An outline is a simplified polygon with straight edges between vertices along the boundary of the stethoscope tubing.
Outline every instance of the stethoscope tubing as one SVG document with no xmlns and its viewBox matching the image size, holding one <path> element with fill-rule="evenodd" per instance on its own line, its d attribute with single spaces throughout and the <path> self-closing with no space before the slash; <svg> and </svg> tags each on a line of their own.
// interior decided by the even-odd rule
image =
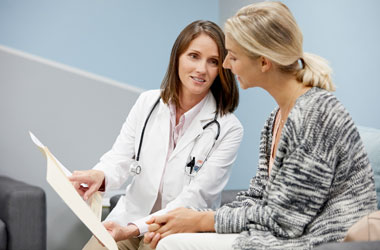
<svg viewBox="0 0 380 250">
<path fill-rule="evenodd" d="M 143 141 L 145 130 L 147 124 L 151 115 L 153 112 L 155 108 L 158 104 L 161 98 L 162 97 L 159 97 L 153 106 L 144 123 L 144 125 L 141 133 L 140 140 L 139 144 L 138 151 L 136 158 L 136 161 L 139 161 L 141 149 Z"/>
<path fill-rule="evenodd" d="M 151 109 L 144 123 L 144 125 L 141 133 L 139 145 L 137 154 L 135 159 L 137 164 L 138 160 L 139 162 L 140 154 L 141 150 L 144 136 L 146 127 L 151 115 L 156 107 L 160 101 L 161 97 L 159 97 Z M 211 151 L 219 137 L 220 133 L 220 124 L 217 120 L 217 113 L 215 113 L 215 115 L 214 119 L 203 126 L 203 130 L 204 130 L 208 127 L 214 123 L 217 125 L 217 131 L 213 144 L 206 157 L 204 162 L 207 161 L 209 155 Z M 138 163 L 137 166 L 139 169 L 138 173 L 136 171 L 136 174 L 138 174 L 141 172 L 141 167 Z M 138 169 L 134 170 L 137 171 L 137 170 Z"/>
<path fill-rule="evenodd" d="M 216 124 L 218 128 L 217 131 L 215 139 L 215 141 L 217 140 L 220 134 L 220 125 L 216 118 L 217 118 L 217 113 L 214 118 L 215 119 L 209 122 L 205 125 L 203 126 L 203 130 L 206 129 L 206 128 L 214 123 Z"/>
</svg>

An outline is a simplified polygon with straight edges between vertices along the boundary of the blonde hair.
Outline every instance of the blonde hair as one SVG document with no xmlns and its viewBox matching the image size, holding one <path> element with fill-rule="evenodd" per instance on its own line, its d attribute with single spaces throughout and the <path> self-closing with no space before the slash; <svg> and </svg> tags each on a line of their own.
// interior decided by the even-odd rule
<svg viewBox="0 0 380 250">
<path fill-rule="evenodd" d="M 279 66 L 280 71 L 295 74 L 298 81 L 307 86 L 316 86 L 330 91 L 334 91 L 335 87 L 332 81 L 331 76 L 332 71 L 326 60 L 316 55 L 302 52 L 303 38 L 302 33 L 288 7 L 280 2 L 262 2 L 249 5 L 242 8 L 232 17 L 227 20 L 225 26 L 225 33 L 238 44 L 239 44 L 248 56 L 255 58 L 262 56 L 267 58 Z"/>
</svg>

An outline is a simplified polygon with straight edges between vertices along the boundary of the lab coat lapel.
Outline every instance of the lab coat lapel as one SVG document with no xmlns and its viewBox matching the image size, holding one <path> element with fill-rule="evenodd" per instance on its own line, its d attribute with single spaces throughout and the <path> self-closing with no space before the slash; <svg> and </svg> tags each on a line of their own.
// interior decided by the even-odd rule
<svg viewBox="0 0 380 250">
<path fill-rule="evenodd" d="M 182 136 L 176 146 L 176 147 L 170 156 L 169 160 L 179 153 L 180 152 L 190 143 L 195 140 L 197 136 L 201 134 L 203 131 L 203 126 L 208 122 L 214 119 L 215 115 L 216 107 L 216 102 L 211 92 L 210 90 L 207 96 L 203 107 L 202 108 L 201 112 L 196 116 Z"/>
<path fill-rule="evenodd" d="M 168 107 L 161 99 L 158 108 L 157 119 L 158 117 L 159 130 L 157 135 L 157 139 L 156 143 L 163 144 L 166 151 L 164 152 L 167 152 L 169 145 L 170 122 L 170 111 Z"/>
</svg>

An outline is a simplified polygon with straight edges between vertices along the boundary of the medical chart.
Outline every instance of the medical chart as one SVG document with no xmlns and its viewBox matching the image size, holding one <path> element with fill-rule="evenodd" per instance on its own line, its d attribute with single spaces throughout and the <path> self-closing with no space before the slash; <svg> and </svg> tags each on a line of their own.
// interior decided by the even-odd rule
<svg viewBox="0 0 380 250">
<path fill-rule="evenodd" d="M 47 147 L 42 144 L 31 132 L 29 132 L 33 141 L 47 158 L 47 181 L 51 186 L 74 213 L 87 227 L 93 234 L 96 238 L 104 244 L 104 246 L 111 250 L 117 250 L 118 248 L 116 243 L 111 235 L 110 235 L 101 222 L 102 202 L 102 198 L 100 192 L 97 192 L 88 199 L 88 202 L 84 201 L 80 195 L 77 192 L 67 177 L 71 175 L 71 172 L 62 165 L 54 156 Z"/>
</svg>

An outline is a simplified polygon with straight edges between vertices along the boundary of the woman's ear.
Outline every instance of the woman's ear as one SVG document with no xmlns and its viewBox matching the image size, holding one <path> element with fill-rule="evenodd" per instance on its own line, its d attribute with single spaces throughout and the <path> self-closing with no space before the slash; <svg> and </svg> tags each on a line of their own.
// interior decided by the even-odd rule
<svg viewBox="0 0 380 250">
<path fill-rule="evenodd" d="M 266 58 L 267 57 L 260 56 L 259 60 L 261 68 L 262 73 L 268 72 L 271 69 L 272 65 L 271 61 Z"/>
</svg>

